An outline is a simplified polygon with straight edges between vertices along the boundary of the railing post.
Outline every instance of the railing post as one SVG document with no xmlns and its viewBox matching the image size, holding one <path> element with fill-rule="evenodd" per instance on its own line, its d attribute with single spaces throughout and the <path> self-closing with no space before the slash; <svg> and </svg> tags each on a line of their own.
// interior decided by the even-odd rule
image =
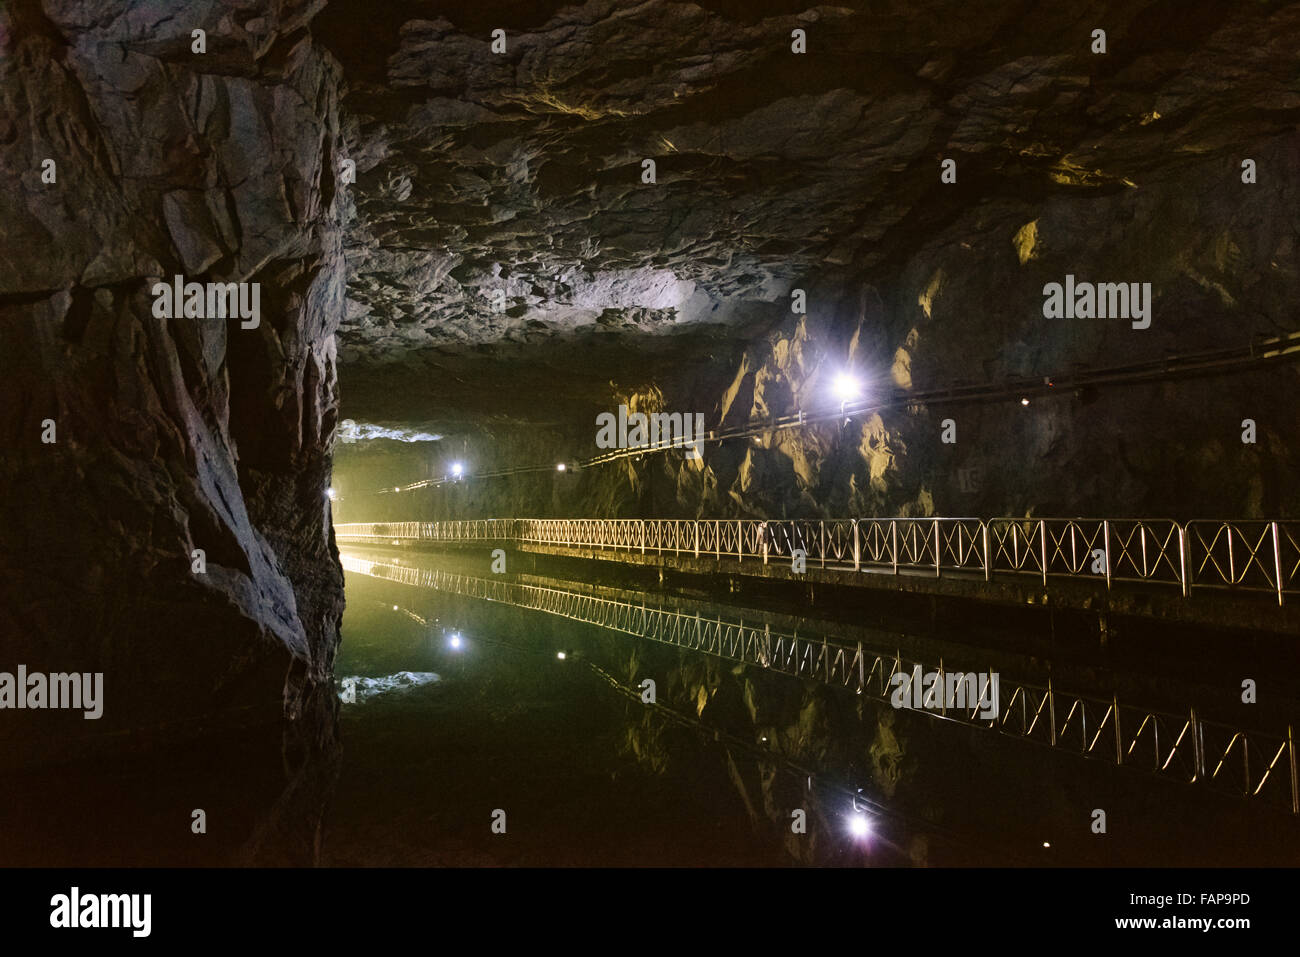
<svg viewBox="0 0 1300 957">
<path fill-rule="evenodd" d="M 826 527 L 825 520 L 819 520 L 820 534 L 821 568 L 825 569 L 826 565 L 827 546 L 826 539 Z"/>
<path fill-rule="evenodd" d="M 1112 695 L 1112 709 L 1113 725 L 1116 743 L 1116 759 L 1117 765 L 1123 765 L 1123 745 L 1120 718 L 1120 714 L 1117 695 Z"/>
<path fill-rule="evenodd" d="M 1228 545 L 1229 571 L 1229 581 L 1226 583 L 1231 586 L 1236 584 L 1237 580 L 1235 569 L 1235 554 L 1233 546 L 1233 528 L 1231 524 L 1224 522 L 1221 527 L 1226 529 L 1227 532 L 1226 537 Z"/>
<path fill-rule="evenodd" d="M 897 530 L 897 524 L 896 520 L 891 520 L 891 546 L 893 575 L 898 575 L 898 553 Z"/>
<path fill-rule="evenodd" d="M 1179 541 L 1179 571 L 1183 598 L 1189 597 L 1189 584 L 1187 572 L 1187 533 L 1186 528 L 1182 525 L 1177 525 Z"/>
<path fill-rule="evenodd" d="M 1047 536 L 1046 523 L 1045 518 L 1039 520 L 1040 532 L 1040 541 L 1042 584 L 1046 589 L 1048 576 Z"/>
<path fill-rule="evenodd" d="M 1189 724 L 1192 735 L 1192 744 L 1196 781 L 1205 782 L 1204 757 L 1201 745 L 1199 727 L 1195 707 L 1189 709 Z"/>
<path fill-rule="evenodd" d="M 1047 690 L 1049 717 L 1049 722 L 1050 742 L 1053 747 L 1057 742 L 1056 722 L 1054 693 L 1050 675 L 1047 682 Z"/>
<path fill-rule="evenodd" d="M 737 519 L 736 525 L 738 538 L 737 547 L 737 558 L 739 563 L 743 563 L 743 538 L 742 521 Z"/>
<path fill-rule="evenodd" d="M 1277 521 L 1271 522 L 1272 540 L 1274 551 L 1274 566 L 1276 582 L 1276 588 L 1278 603 L 1280 607 L 1284 605 L 1283 575 L 1280 543 L 1279 526 Z"/>
<path fill-rule="evenodd" d="M 860 532 L 858 519 L 853 520 L 853 554 L 854 572 L 860 571 L 861 556 L 860 549 Z"/>
<path fill-rule="evenodd" d="M 641 554 L 644 555 L 646 551 L 646 520 L 640 520 L 640 546 Z"/>
<path fill-rule="evenodd" d="M 940 553 L 940 523 L 938 518 L 934 518 L 934 540 L 935 562 L 935 575 L 936 579 L 940 577 L 941 560 Z"/>
<path fill-rule="evenodd" d="M 1300 774 L 1298 774 L 1294 729 L 1293 725 L 1288 725 L 1287 734 L 1288 748 L 1290 763 L 1290 777 L 1292 801 L 1292 813 L 1300 816 Z"/>
<path fill-rule="evenodd" d="M 981 521 L 983 556 L 986 582 L 991 580 L 992 564 L 992 558 L 990 548 L 990 537 L 988 523 Z"/>
<path fill-rule="evenodd" d="M 1110 524 L 1108 519 L 1103 521 L 1103 547 L 1105 562 L 1106 585 L 1109 592 L 1112 582 L 1112 569 L 1110 543 Z"/>
<path fill-rule="evenodd" d="M 701 520 L 697 519 L 693 521 L 694 539 L 694 557 L 698 559 L 700 551 L 700 534 Z"/>
</svg>

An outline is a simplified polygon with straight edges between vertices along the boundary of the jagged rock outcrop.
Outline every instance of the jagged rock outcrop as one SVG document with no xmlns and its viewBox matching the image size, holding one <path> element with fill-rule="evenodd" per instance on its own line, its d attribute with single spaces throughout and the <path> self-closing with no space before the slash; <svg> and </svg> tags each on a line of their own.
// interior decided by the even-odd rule
<svg viewBox="0 0 1300 957">
<path fill-rule="evenodd" d="M 103 718 L 85 722 L 80 713 L 6 712 L 4 757 L 55 759 L 90 737 L 101 748 L 138 745 L 223 722 L 302 712 L 305 697 L 329 681 L 342 606 L 342 578 L 329 526 L 328 486 L 338 401 L 334 330 L 342 312 L 344 273 L 338 188 L 340 71 L 308 33 L 319 4 L 281 0 L 228 4 L 14 0 L 0 9 L 0 140 L 7 188 L 0 196 L 0 426 L 6 451 L 0 469 L 0 669 L 104 673 Z M 153 283 L 178 275 L 189 281 L 260 284 L 260 323 L 249 329 L 238 319 L 157 318 Z M 206 552 L 206 572 L 193 571 L 193 550 Z"/>
</svg>

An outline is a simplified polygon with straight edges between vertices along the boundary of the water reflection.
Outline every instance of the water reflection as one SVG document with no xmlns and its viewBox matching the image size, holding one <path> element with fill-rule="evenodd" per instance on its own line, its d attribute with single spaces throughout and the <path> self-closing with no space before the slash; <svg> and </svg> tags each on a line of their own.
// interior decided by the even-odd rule
<svg viewBox="0 0 1300 957">
<path fill-rule="evenodd" d="M 15 776 L 0 811 L 2 860 L 10 864 L 630 865 L 852 866 L 982 864 L 1271 864 L 1292 862 L 1300 851 L 1295 819 L 1248 802 L 991 732 L 977 725 L 894 708 L 870 681 L 869 634 L 837 633 L 797 615 L 604 585 L 522 576 L 485 578 L 480 563 L 383 551 L 348 554 L 347 597 L 336 694 L 319 694 L 302 722 L 208 738 L 130 763 L 84 764 Z M 1018 679 L 1027 662 L 1051 672 L 1059 663 L 977 647 L 979 669 Z M 952 647 L 889 634 L 899 660 L 959 661 Z M 1125 683 L 1124 695 L 1179 701 L 1178 685 Z M 1088 827 L 1093 809 L 1105 808 L 1116 836 L 1101 838 Z M 191 812 L 205 810 L 208 832 L 191 832 Z M 1092 671 L 1098 686 L 1124 677 Z M 653 618 L 655 641 L 638 636 Z"/>
<path fill-rule="evenodd" d="M 675 788 L 728 825 L 762 863 L 1167 863 L 1218 861 L 1286 860 L 1297 849 L 1294 820 L 1185 785 L 1145 779 L 1131 768 L 1106 768 L 1075 753 L 1052 754 L 1028 740 L 1008 739 L 980 727 L 953 727 L 952 716 L 898 713 L 871 683 L 870 656 L 822 632 L 807 628 L 800 643 L 782 645 L 765 612 L 588 584 L 473 575 L 447 559 L 360 550 L 347 554 L 349 589 L 377 588 L 419 617 L 439 616 L 476 635 L 490 635 L 498 653 L 478 655 L 466 681 L 491 682 L 493 670 L 523 656 L 555 680 L 544 696 L 550 705 L 582 710 L 600 698 L 592 687 L 559 682 L 554 666 L 580 664 L 626 702 L 623 711 L 574 726 L 575 742 L 585 741 L 588 762 L 631 759 L 649 804 Z M 1087 825 L 1090 810 L 1103 803 L 1119 818 L 1140 823 L 1142 831 L 1123 842 L 1100 842 Z M 1097 744 L 1100 738 L 1087 696 L 1076 696 L 1056 733 Z M 1035 719 L 1033 684 L 1013 683 L 1011 703 Z M 708 640 L 684 639 L 690 624 L 711 617 L 717 624 Z M 659 695 L 652 706 L 644 698 L 647 680 Z M 805 833 L 793 827 L 797 811 L 808 821 Z M 1205 822 L 1213 821 L 1218 832 L 1207 841 Z"/>
</svg>

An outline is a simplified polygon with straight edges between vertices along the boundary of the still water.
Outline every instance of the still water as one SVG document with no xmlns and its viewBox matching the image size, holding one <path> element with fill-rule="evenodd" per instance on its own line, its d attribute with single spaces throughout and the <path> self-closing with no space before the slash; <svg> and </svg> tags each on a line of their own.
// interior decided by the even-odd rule
<svg viewBox="0 0 1300 957">
<path fill-rule="evenodd" d="M 660 611 L 664 634 L 712 620 L 752 636 L 822 626 L 858 642 L 889 639 L 900 652 L 1002 674 L 1004 702 L 1016 680 L 1048 673 L 1084 684 L 1107 700 L 1116 691 L 1142 706 L 1147 697 L 1173 709 L 1196 689 L 1186 681 L 1049 659 L 1024 635 L 1007 636 L 1028 650 L 1014 651 L 992 633 L 966 648 L 928 636 L 850 634 L 849 624 L 813 620 L 808 602 L 782 608 L 772 595 L 671 591 L 640 580 L 595 581 L 590 566 L 569 566 L 498 577 L 468 559 L 378 549 L 345 552 L 347 603 L 336 670 L 339 702 L 319 721 L 215 735 L 148 756 L 31 771 L 8 778 L 0 813 L 0 862 L 11 865 L 234 864 L 356 866 L 828 866 L 1289 864 L 1300 858 L 1296 818 L 1260 802 L 1088 758 L 983 727 L 891 707 L 887 696 L 858 693 L 845 659 L 816 658 L 820 637 L 802 646 L 809 668 L 786 673 L 767 645 L 756 663 L 652 638 L 608 611 Z M 1091 827 L 1098 808 L 1108 815 L 1105 833 Z M 200 808 L 207 826 L 200 834 L 191 824 Z"/>
<path fill-rule="evenodd" d="M 350 574 L 344 644 L 337 669 L 343 694 L 354 684 L 355 702 L 342 705 L 345 757 L 332 812 L 324 861 L 331 864 L 391 863 L 417 865 L 778 865 L 792 863 L 782 831 L 762 817 L 762 784 L 744 759 L 715 737 L 698 697 L 684 714 L 647 705 L 618 687 L 615 670 L 632 662 L 637 652 L 628 636 L 601 635 L 599 629 L 527 611 Z M 857 841 L 848 834 L 852 804 L 841 800 L 846 839 L 829 854 L 847 864 L 900 858 L 882 839 Z M 820 819 L 822 799 L 809 795 L 804 841 L 820 848 L 829 822 Z M 706 686 L 711 662 L 699 661 L 697 675 L 664 673 L 663 685 L 682 692 L 693 679 Z M 766 773 L 785 777 L 785 791 L 807 790 L 807 775 L 777 766 Z"/>
</svg>

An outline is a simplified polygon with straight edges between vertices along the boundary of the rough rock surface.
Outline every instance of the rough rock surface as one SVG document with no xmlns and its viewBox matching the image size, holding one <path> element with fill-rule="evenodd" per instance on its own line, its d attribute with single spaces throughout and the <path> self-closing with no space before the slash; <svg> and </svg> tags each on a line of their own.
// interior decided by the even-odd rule
<svg viewBox="0 0 1300 957">
<path fill-rule="evenodd" d="M 923 2 L 830 6 L 592 1 L 578 6 L 431 14 L 423 4 L 397 5 L 360 46 L 339 47 L 351 82 L 347 139 L 360 170 L 348 243 L 348 311 L 340 331 L 349 417 L 425 428 L 456 440 L 446 448 L 377 452 L 400 482 L 436 474 L 454 456 L 493 466 L 547 461 L 539 446 L 594 454 L 593 416 L 633 394 L 671 410 L 704 412 L 709 426 L 836 405 L 829 383 L 849 368 L 888 406 L 837 428 L 801 429 L 709 451 L 706 470 L 662 458 L 570 482 L 556 499 L 553 477 L 517 479 L 436 502 L 367 501 L 370 516 L 454 515 L 472 498 L 485 515 L 518 511 L 588 514 L 616 502 L 621 514 L 1010 514 L 1295 515 L 1296 422 L 1285 410 L 1298 385 L 1295 362 L 1215 377 L 1034 395 L 1033 402 L 932 406 L 909 398 L 939 388 L 1046 378 L 1248 344 L 1253 337 L 1296 332 L 1300 83 L 1296 69 L 1300 6 L 1097 2 L 1087 7 Z M 1091 282 L 1151 282 L 1153 325 L 1137 331 L 1122 319 L 1044 319 L 1042 288 L 1071 274 Z M 360 8 L 336 3 L 321 17 L 322 33 L 337 46 Z M 790 316 L 791 289 L 807 289 L 808 318 Z M 946 417 L 957 420 L 957 444 L 937 441 Z M 791 30 L 806 30 L 808 53 L 791 53 Z M 1257 443 L 1241 443 L 1242 419 L 1257 421 Z M 940 183 L 941 160 L 956 160 L 956 183 Z M 490 51 L 492 29 L 506 30 L 506 53 Z M 656 160 L 657 182 L 642 182 L 642 159 Z M 1091 52 L 1096 28 L 1106 29 L 1107 52 Z M 1257 183 L 1242 183 L 1244 159 L 1256 163 Z"/>
<path fill-rule="evenodd" d="M 341 143 L 338 123 L 339 69 L 307 32 L 317 4 L 270 0 L 239 4 L 14 0 L 0 9 L 0 154 L 8 187 L 0 196 L 0 402 L 5 450 L 0 475 L 0 640 L 5 670 L 105 673 L 104 717 L 92 723 L 77 713 L 9 712 L 5 756 L 55 759 L 82 737 L 128 747 L 227 720 L 302 713 L 313 690 L 329 680 L 342 606 L 342 579 L 329 526 L 328 486 L 337 409 L 334 333 L 343 301 L 343 254 L 334 170 Z M 181 274 L 191 281 L 260 282 L 260 325 L 252 330 L 222 319 L 159 319 L 154 313 L 153 283 Z M 206 552 L 206 574 L 192 572 L 192 550 Z M 195 29 L 206 30 L 206 52 L 193 52 Z M 55 160 L 55 182 L 41 181 L 46 158 Z M 55 442 L 41 441 L 52 419 Z"/>
</svg>

